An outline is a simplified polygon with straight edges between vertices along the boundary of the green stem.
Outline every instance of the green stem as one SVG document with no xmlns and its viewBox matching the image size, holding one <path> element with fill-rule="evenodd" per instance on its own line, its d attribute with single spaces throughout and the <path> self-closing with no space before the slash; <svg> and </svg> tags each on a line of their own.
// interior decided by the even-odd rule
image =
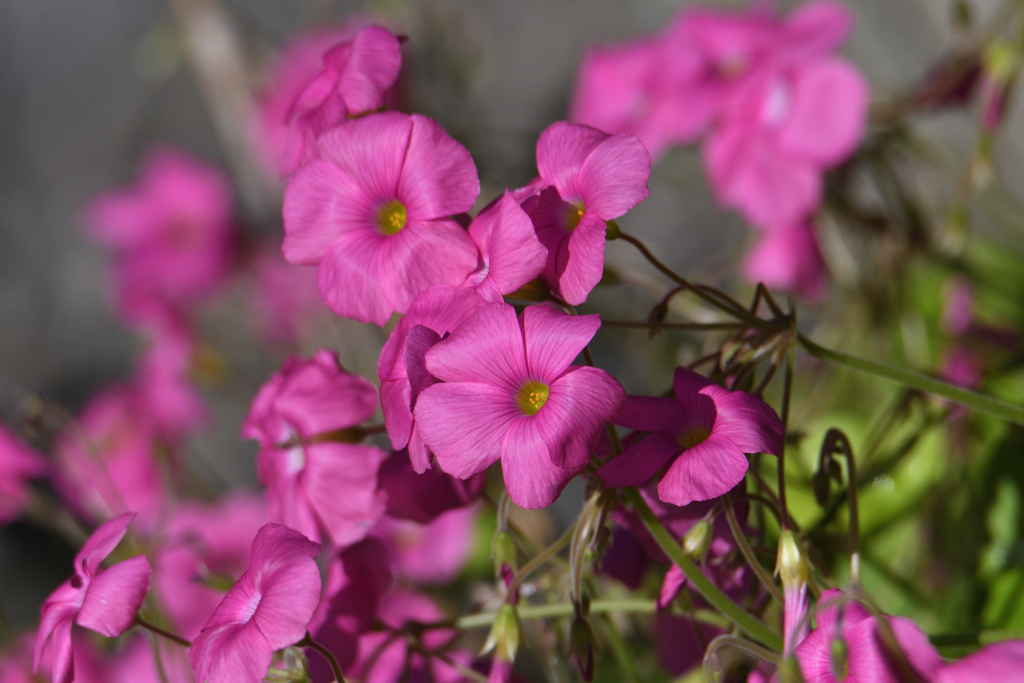
<svg viewBox="0 0 1024 683">
<path fill-rule="evenodd" d="M 747 328 L 746 324 L 734 322 L 692 323 L 679 323 L 657 322 L 602 320 L 602 327 L 675 330 L 690 331 L 706 331 L 733 330 Z"/>
<path fill-rule="evenodd" d="M 522 583 L 529 574 L 544 564 L 553 557 L 563 548 L 569 543 L 572 538 L 575 528 L 575 523 L 558 539 L 550 546 L 546 548 L 534 557 L 519 570 L 508 588 L 508 594 L 513 595 L 515 591 Z"/>
<path fill-rule="evenodd" d="M 340 664 L 334 655 L 324 646 L 314 640 L 307 631 L 305 638 L 296 645 L 300 647 L 308 647 L 316 651 L 328 661 L 331 667 L 336 683 L 346 683 Z"/>
<path fill-rule="evenodd" d="M 746 540 L 738 521 L 729 494 L 724 494 L 724 509 L 729 526 L 735 541 L 748 564 L 767 591 L 777 600 L 779 604 L 784 604 L 784 595 L 775 584 L 757 559 Z"/>
<path fill-rule="evenodd" d="M 180 636 L 155 625 L 145 620 L 140 616 L 136 615 L 135 624 L 163 637 L 173 641 L 185 647 L 192 647 L 192 642 Z"/>
<path fill-rule="evenodd" d="M 834 364 L 887 379 L 921 391 L 937 395 L 967 407 L 1019 425 L 1024 425 L 1024 407 L 962 388 L 922 373 L 894 367 L 822 347 L 798 333 L 797 339 L 801 346 L 811 355 Z"/>
<path fill-rule="evenodd" d="M 631 487 L 625 490 L 625 496 L 631 502 L 655 540 L 672 561 L 681 569 L 691 583 L 709 603 L 749 634 L 776 651 L 781 651 L 783 647 L 783 638 L 779 633 L 743 609 L 716 586 L 683 551 L 657 518 L 636 488 Z"/>
<path fill-rule="evenodd" d="M 623 639 L 609 617 L 605 615 L 602 625 L 604 631 L 611 646 L 613 654 L 619 665 L 625 680 L 631 683 L 641 683 L 641 679 L 639 675 L 634 662 Z"/>
<path fill-rule="evenodd" d="M 656 604 L 654 600 L 635 599 L 620 599 L 616 600 L 594 600 L 590 606 L 590 613 L 630 612 L 652 614 L 656 611 Z M 521 606 L 517 608 L 517 615 L 522 620 L 573 616 L 575 612 L 573 603 L 557 603 L 548 605 L 528 606 Z M 497 616 L 498 611 L 464 616 L 444 625 L 458 629 L 465 629 L 486 627 L 493 623 Z"/>
</svg>

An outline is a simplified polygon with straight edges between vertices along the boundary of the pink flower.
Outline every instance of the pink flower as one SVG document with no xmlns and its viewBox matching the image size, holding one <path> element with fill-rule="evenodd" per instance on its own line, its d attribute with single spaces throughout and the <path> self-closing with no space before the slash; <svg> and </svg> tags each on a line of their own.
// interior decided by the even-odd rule
<svg viewBox="0 0 1024 683">
<path fill-rule="evenodd" d="M 193 638 L 199 634 L 203 626 L 223 597 L 223 591 L 213 587 L 226 579 L 233 580 L 247 569 L 252 539 L 269 518 L 263 498 L 254 494 L 231 494 L 216 505 L 185 504 L 176 509 L 166 529 L 166 539 L 155 558 L 154 592 L 179 633 L 187 638 Z"/>
<path fill-rule="evenodd" d="M 323 68 L 297 96 L 286 117 L 289 123 L 289 134 L 282 165 L 282 175 L 289 175 L 316 156 L 316 140 L 324 132 L 348 119 L 381 108 L 388 90 L 395 84 L 401 65 L 400 41 L 388 30 L 377 26 L 369 26 L 359 31 L 353 38 L 334 45 L 323 54 Z"/>
<path fill-rule="evenodd" d="M 130 387 L 112 386 L 102 391 L 89 402 L 78 418 L 76 425 L 63 431 L 58 438 L 55 453 L 57 462 L 56 487 L 66 501 L 79 512 L 99 520 L 105 520 L 129 511 L 138 511 L 138 525 L 148 529 L 155 525 L 167 507 L 165 485 L 155 453 L 156 431 L 145 404 L 136 390 Z"/>
<path fill-rule="evenodd" d="M 392 569 L 396 576 L 421 584 L 443 585 L 453 581 L 466 564 L 474 545 L 477 514 L 477 507 L 462 507 L 444 513 L 427 525 L 384 517 L 374 528 L 373 533 L 384 540 L 388 546 Z"/>
<path fill-rule="evenodd" d="M 357 119 L 328 131 L 318 141 L 320 157 L 303 166 L 290 180 L 284 199 L 285 240 L 282 249 L 287 260 L 299 264 L 319 264 L 318 286 L 326 304 L 339 315 L 383 326 L 394 311 L 405 312 L 419 293 L 435 285 L 459 285 L 477 265 L 477 250 L 466 231 L 449 216 L 470 210 L 480 190 L 476 170 L 468 151 L 445 133 L 437 123 L 423 116 L 385 112 Z"/>
<path fill-rule="evenodd" d="M 827 285 L 827 272 L 811 224 L 806 222 L 794 227 L 762 234 L 744 260 L 743 265 L 744 274 L 749 281 L 762 283 L 771 289 L 778 289 L 795 292 L 814 302 L 823 298 Z"/>
<path fill-rule="evenodd" d="M 50 466 L 47 460 L 26 445 L 0 424 L 0 527 L 18 516 L 29 500 L 28 481 L 50 473 Z"/>
<path fill-rule="evenodd" d="M 828 55 L 849 32 L 853 23 L 846 9 L 829 2 L 807 3 L 773 30 L 771 50 L 742 86 L 733 94 L 723 108 L 719 124 L 704 149 L 704 158 L 713 187 L 721 203 L 740 210 L 754 226 L 769 230 L 781 230 L 797 224 L 814 211 L 821 200 L 821 173 L 852 154 L 865 129 L 869 90 L 860 72 L 844 60 Z"/>
<path fill-rule="evenodd" d="M 319 541 L 321 528 L 335 544 L 346 545 L 362 539 L 370 527 L 384 512 L 385 501 L 377 489 L 377 472 L 386 454 L 376 447 L 347 442 L 353 440 L 344 431 L 368 419 L 376 409 L 376 393 L 369 381 L 340 369 L 335 353 L 320 349 L 312 360 L 290 358 L 256 395 L 242 430 L 243 437 L 255 439 L 262 443 L 257 463 L 260 479 L 268 489 L 271 519 L 282 521 Z"/>
<path fill-rule="evenodd" d="M 613 421 L 617 424 L 650 434 L 598 470 L 597 475 L 610 487 L 621 487 L 641 484 L 667 467 L 658 486 L 658 496 L 663 501 L 676 505 L 715 498 L 727 492 L 742 481 L 748 468 L 746 453 L 762 452 L 777 455 L 782 449 L 783 427 L 776 413 L 760 399 L 742 391 L 728 391 L 686 368 L 678 367 L 674 377 L 675 398 L 629 396 L 621 413 Z"/>
<path fill-rule="evenodd" d="M 181 324 L 160 326 L 141 360 L 136 383 L 141 399 L 157 430 L 165 440 L 173 442 L 208 422 L 209 416 L 205 403 L 190 379 L 190 374 L 197 345 L 188 330 Z"/>
<path fill-rule="evenodd" d="M 414 414 L 425 443 L 434 452 L 443 471 L 465 479 L 501 460 L 507 490 L 515 504 L 532 509 L 552 503 L 566 483 L 584 467 L 605 422 L 618 412 L 625 395 L 620 385 L 602 369 L 570 365 L 601 326 L 598 316 L 571 316 L 543 306 L 529 306 L 517 320 L 513 306 L 489 303 L 425 354 L 427 371 L 443 382 L 428 387 L 419 395 Z"/>
<path fill-rule="evenodd" d="M 534 224 L 538 236 L 549 252 L 543 279 L 567 302 L 575 305 L 582 304 L 603 275 L 606 221 L 620 217 L 649 196 L 647 182 L 650 175 L 651 157 L 638 138 L 623 134 L 612 136 L 590 127 L 566 122 L 555 122 L 542 133 L 537 144 L 537 162 L 539 174 L 547 187 L 523 204 Z"/>
<path fill-rule="evenodd" d="M 492 303 L 501 302 L 503 295 L 512 293 L 539 276 L 544 271 L 547 260 L 547 250 L 539 240 L 529 217 L 510 192 L 506 190 L 505 194 L 481 211 L 469 225 L 468 232 L 479 251 L 479 263 L 476 270 L 468 276 L 464 286 L 474 288 L 483 299 Z"/>
<path fill-rule="evenodd" d="M 417 473 L 411 464 L 406 449 L 392 453 L 381 469 L 379 474 L 380 488 L 387 496 L 387 515 L 397 520 L 406 520 L 423 524 L 428 524 L 446 512 L 469 505 L 480 496 L 486 483 L 486 472 L 482 472 L 466 480 L 462 480 L 445 473 L 438 468 L 433 468 L 423 473 Z"/>
<path fill-rule="evenodd" d="M 260 251 L 254 260 L 253 269 L 255 280 L 251 302 L 258 331 L 269 341 L 277 343 L 296 343 L 306 334 L 312 331 L 313 323 L 318 315 L 327 315 L 328 309 L 323 305 L 316 283 L 316 268 L 311 266 L 298 266 L 287 263 L 283 258 L 279 249 L 272 250 L 268 248 Z"/>
<path fill-rule="evenodd" d="M 45 652 L 52 652 L 52 675 L 54 683 L 70 683 L 74 678 L 71 630 L 72 624 L 77 624 L 111 638 L 119 636 L 133 625 L 138 611 L 149 589 L 152 569 L 145 556 L 137 556 L 114 565 L 104 571 L 100 571 L 100 563 L 114 550 L 125 534 L 135 514 L 127 513 L 99 526 L 75 557 L 73 577 L 56 589 L 40 608 L 41 620 L 36 643 L 34 665 L 37 671 Z"/>
<path fill-rule="evenodd" d="M 144 162 L 140 179 L 134 186 L 107 192 L 95 198 L 86 209 L 85 218 L 90 234 L 114 252 L 116 285 L 121 313 L 133 324 L 148 323 L 163 316 L 165 309 L 191 306 L 210 294 L 226 275 L 230 265 L 232 241 L 232 194 L 227 180 L 219 170 L 201 161 L 169 147 L 159 147 L 149 152 Z"/>
<path fill-rule="evenodd" d="M 208 683 L 259 683 L 267 674 L 275 651 L 293 645 L 301 640 L 320 600 L 321 578 L 315 559 L 319 554 L 321 547 L 293 529 L 271 522 L 261 528 L 253 540 L 248 569 L 228 592 L 193 643 L 189 653 L 189 660 L 196 673 L 196 680 Z"/>
<path fill-rule="evenodd" d="M 389 337 L 381 352 L 378 363 L 382 409 L 392 447 L 396 449 L 408 448 L 410 461 L 416 472 L 424 472 L 431 468 L 430 452 L 424 444 L 413 417 L 413 409 L 420 392 L 437 380 L 426 371 L 423 359 L 428 350 L 441 339 L 459 326 L 486 302 L 475 289 L 440 286 L 429 289 L 418 296 Z"/>
</svg>

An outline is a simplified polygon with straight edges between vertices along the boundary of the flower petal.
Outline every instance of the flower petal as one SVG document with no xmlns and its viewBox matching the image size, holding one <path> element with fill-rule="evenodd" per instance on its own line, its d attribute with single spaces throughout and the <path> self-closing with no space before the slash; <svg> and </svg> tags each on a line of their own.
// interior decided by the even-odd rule
<svg viewBox="0 0 1024 683">
<path fill-rule="evenodd" d="M 103 524 L 94 531 L 75 558 L 75 564 L 76 570 L 81 570 L 85 576 L 92 577 L 100 564 L 117 546 L 126 534 L 128 527 L 137 514 L 130 512 L 121 515 Z"/>
<path fill-rule="evenodd" d="M 507 190 L 497 202 L 477 215 L 469 227 L 469 234 L 479 249 L 487 269 L 485 278 L 475 285 L 486 300 L 497 302 L 502 294 L 508 294 L 515 291 L 541 274 L 547 262 L 547 250 L 538 238 L 530 218 Z M 498 296 L 487 296 L 496 291 Z"/>
<path fill-rule="evenodd" d="M 536 416 L 520 416 L 513 420 L 508 429 L 502 448 L 501 457 L 505 486 L 512 501 L 518 506 L 529 509 L 543 508 L 553 503 L 567 483 L 585 468 L 585 464 L 567 470 L 554 464 Z"/>
<path fill-rule="evenodd" d="M 314 558 L 307 555 L 292 556 L 289 562 L 269 573 L 262 582 L 262 597 L 252 618 L 274 651 L 294 644 L 302 639 L 315 610 L 319 604 L 321 591 L 321 576 Z"/>
<path fill-rule="evenodd" d="M 381 464 L 388 456 L 377 447 L 342 443 L 321 443 L 306 447 L 307 460 L 305 469 L 299 477 L 319 522 L 337 546 L 346 546 L 364 538 L 370 527 L 383 515 L 386 505 L 383 494 L 377 490 L 377 474 Z"/>
<path fill-rule="evenodd" d="M 782 451 L 784 430 L 780 419 L 773 409 L 761 399 L 744 391 L 729 391 L 715 385 L 710 385 L 700 392 L 712 398 L 717 411 L 712 434 L 730 439 L 743 453 L 768 453 L 774 455 L 780 455 Z"/>
<path fill-rule="evenodd" d="M 681 506 L 697 501 L 709 500 L 727 492 L 743 479 L 749 465 L 746 457 L 730 440 L 712 435 L 704 441 L 682 452 L 668 470 L 658 485 L 659 498 L 663 501 Z"/>
<path fill-rule="evenodd" d="M 622 453 L 599 468 L 596 473 L 607 486 L 615 488 L 640 485 L 660 471 L 681 450 L 678 444 L 668 435 L 655 432 L 626 449 Z"/>
<path fill-rule="evenodd" d="M 591 340 L 601 326 L 599 315 L 573 316 L 546 306 L 529 306 L 521 313 L 521 324 L 525 346 L 529 377 L 550 384 L 556 380 L 572 363 Z"/>
<path fill-rule="evenodd" d="M 207 683 L 259 683 L 266 675 L 272 662 L 274 650 L 269 644 L 257 625 L 251 622 L 239 623 L 232 622 L 206 629 L 194 640 L 189 652 L 189 661 L 195 672 L 195 680 Z"/>
<path fill-rule="evenodd" d="M 86 590 L 82 606 L 75 620 L 80 625 L 111 638 L 119 636 L 131 627 L 146 595 L 149 590 L 153 569 L 145 556 L 137 556 L 116 564 L 95 576 Z"/>
<path fill-rule="evenodd" d="M 598 145 L 612 136 L 589 126 L 560 121 L 551 125 L 541 133 L 537 143 L 537 165 L 540 176 L 547 183 L 554 186 L 562 197 L 568 200 L 582 200 L 577 184 L 578 178 L 586 160 Z"/>
<path fill-rule="evenodd" d="M 549 398 L 536 416 L 539 430 L 547 445 L 553 464 L 563 468 L 574 468 L 586 465 L 607 420 L 619 411 L 625 398 L 625 392 L 616 380 L 602 369 L 582 366 L 575 367 L 551 384 Z"/>
<path fill-rule="evenodd" d="M 376 277 L 383 250 L 382 245 L 387 238 L 371 230 L 357 230 L 338 236 L 321 260 L 317 275 L 317 284 L 325 304 L 339 315 L 363 322 L 372 322 L 383 327 L 395 310 Z"/>
<path fill-rule="evenodd" d="M 600 281 L 603 276 L 604 264 L 604 254 L 607 228 L 604 220 L 593 214 L 587 213 L 565 241 L 560 244 L 555 264 L 555 272 L 557 276 L 557 288 L 563 299 L 572 305 L 579 305 L 585 302 L 589 294 Z"/>
<path fill-rule="evenodd" d="M 383 106 L 385 93 L 396 82 L 402 62 L 399 39 L 386 29 L 376 26 L 369 26 L 360 31 L 352 40 L 351 51 L 338 83 L 338 89 L 341 93 L 349 114 L 362 114 Z"/>
<path fill-rule="evenodd" d="M 397 199 L 404 202 L 399 191 L 406 161 L 406 151 L 410 144 L 414 126 L 413 117 L 397 112 L 381 112 L 358 118 L 341 124 L 323 134 L 318 141 L 321 157 L 325 162 L 332 163 L 361 187 L 374 208 Z M 371 213 L 364 218 L 371 221 L 376 217 Z"/>
<path fill-rule="evenodd" d="M 512 405 L 512 392 L 528 379 L 528 372 L 523 337 L 514 307 L 505 303 L 487 304 L 479 309 L 448 337 L 437 344 L 426 354 L 426 365 L 431 374 L 445 382 L 468 382 L 485 384 L 506 389 L 505 398 Z"/>
<path fill-rule="evenodd" d="M 593 212 L 605 221 L 620 217 L 648 197 L 650 192 L 647 186 L 651 171 L 651 157 L 646 147 L 636 136 L 625 134 L 619 134 L 609 138 L 597 146 L 585 161 L 579 175 L 578 186 L 580 196 L 588 213 Z"/>
<path fill-rule="evenodd" d="M 1015 640 L 989 644 L 983 648 L 955 662 L 947 664 L 939 671 L 936 679 L 937 683 L 988 683 L 992 681 L 1011 681 L 1013 676 L 1018 676 L 1024 669 L 1024 641 Z"/>
<path fill-rule="evenodd" d="M 672 398 L 641 396 L 627 396 L 623 407 L 619 414 L 611 420 L 614 424 L 638 431 L 659 432 L 664 434 L 675 435 L 684 422 L 685 416 L 678 401 Z"/>
<path fill-rule="evenodd" d="M 405 204 L 410 220 L 430 220 L 466 212 L 472 207 L 480 191 L 480 186 L 476 167 L 467 149 L 448 135 L 436 121 L 420 115 L 411 115 L 412 127 L 398 191 L 398 198 Z"/>
</svg>

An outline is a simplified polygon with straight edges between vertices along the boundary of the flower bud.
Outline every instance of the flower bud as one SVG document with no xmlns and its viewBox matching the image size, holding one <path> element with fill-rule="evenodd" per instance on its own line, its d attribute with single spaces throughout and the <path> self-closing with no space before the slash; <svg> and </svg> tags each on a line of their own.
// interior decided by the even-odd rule
<svg viewBox="0 0 1024 683">
<path fill-rule="evenodd" d="M 683 538 L 682 547 L 683 551 L 692 559 L 697 562 L 704 562 L 709 549 L 712 536 L 712 526 L 704 519 L 699 519 L 690 529 Z"/>
<path fill-rule="evenodd" d="M 509 604 L 504 604 L 499 611 L 481 653 L 485 654 L 493 649 L 496 658 L 506 662 L 514 662 L 519 644 L 520 634 L 517 613 L 515 607 Z"/>
<path fill-rule="evenodd" d="M 780 576 L 783 587 L 784 599 L 784 654 L 789 655 L 794 649 L 807 635 L 809 628 L 806 618 L 809 605 L 807 594 L 807 582 L 809 574 L 809 567 L 804 554 L 792 531 L 784 529 L 780 534 L 777 558 L 776 574 Z"/>
<path fill-rule="evenodd" d="M 799 665 L 795 656 L 788 656 L 783 661 L 778 670 L 778 679 L 780 683 L 806 683 Z"/>
<path fill-rule="evenodd" d="M 846 642 L 838 634 L 830 641 L 829 648 L 833 677 L 839 681 L 845 680 L 849 674 L 848 648 Z"/>
<path fill-rule="evenodd" d="M 306 683 L 310 681 L 308 661 L 302 648 L 295 646 L 284 649 L 280 654 L 280 659 L 270 669 L 264 680 L 270 683 Z"/>
<path fill-rule="evenodd" d="M 514 571 L 517 567 L 517 553 L 515 543 L 512 535 L 508 532 L 497 532 L 494 537 L 492 545 L 492 557 L 494 561 L 495 575 L 501 577 L 506 566 L 510 568 Z"/>
<path fill-rule="evenodd" d="M 594 649 L 595 639 L 593 631 L 588 621 L 584 618 L 577 617 L 573 621 L 570 628 L 570 656 L 575 659 L 583 679 L 589 682 L 593 679 L 594 667 Z"/>
<path fill-rule="evenodd" d="M 780 533 L 778 549 L 776 573 L 780 576 L 784 589 L 794 589 L 806 584 L 809 574 L 809 567 L 802 550 L 791 530 L 785 529 Z"/>
<path fill-rule="evenodd" d="M 608 220 L 606 223 L 606 241 L 612 241 L 618 239 L 621 234 L 621 230 L 618 224 L 613 220 Z"/>
</svg>

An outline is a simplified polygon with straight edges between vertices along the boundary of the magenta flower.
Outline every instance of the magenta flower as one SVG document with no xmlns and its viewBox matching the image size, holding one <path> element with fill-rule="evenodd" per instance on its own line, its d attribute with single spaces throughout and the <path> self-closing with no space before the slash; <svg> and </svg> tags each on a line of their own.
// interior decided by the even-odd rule
<svg viewBox="0 0 1024 683">
<path fill-rule="evenodd" d="M 501 197 L 480 212 L 469 225 L 468 232 L 479 251 L 479 263 L 476 270 L 468 276 L 464 286 L 474 288 L 483 299 L 492 303 L 501 302 L 503 295 L 512 293 L 539 276 L 545 269 L 548 253 L 546 248 L 539 240 L 529 217 L 510 192 L 506 191 Z"/>
<path fill-rule="evenodd" d="M 590 127 L 566 122 L 555 122 L 542 133 L 537 144 L 537 162 L 539 174 L 547 187 L 523 204 L 534 224 L 538 236 L 549 252 L 543 279 L 567 302 L 575 305 L 582 304 L 603 275 L 606 221 L 620 217 L 647 197 L 651 163 L 650 156 L 640 141 L 631 135 L 620 134 L 612 136 Z"/>
<path fill-rule="evenodd" d="M 608 373 L 595 368 L 570 365 L 600 327 L 599 316 L 571 316 L 543 306 L 527 307 L 517 321 L 514 308 L 506 304 L 488 304 L 426 353 L 426 369 L 442 382 L 428 387 L 419 395 L 414 413 L 422 437 L 445 472 L 466 479 L 501 459 L 508 494 L 518 506 L 536 508 L 551 505 L 565 484 L 585 466 L 604 423 L 618 412 L 625 396 L 621 387 Z"/>
<path fill-rule="evenodd" d="M 761 452 L 778 455 L 782 450 L 783 427 L 776 413 L 760 399 L 745 392 L 726 390 L 687 368 L 678 367 L 674 377 L 675 398 L 629 396 L 621 413 L 613 420 L 616 424 L 651 434 L 597 470 L 597 475 L 610 487 L 621 487 L 641 484 L 667 467 L 658 484 L 658 496 L 663 501 L 676 505 L 715 498 L 729 491 L 743 479 L 748 468 L 746 453 Z"/>
<path fill-rule="evenodd" d="M 416 473 L 408 457 L 408 451 L 403 449 L 392 453 L 381 469 L 379 474 L 380 488 L 387 496 L 387 515 L 397 520 L 405 520 L 427 525 L 446 512 L 469 505 L 480 496 L 486 483 L 486 471 L 465 480 L 454 477 L 437 468 L 433 468 L 423 473 Z"/>
<path fill-rule="evenodd" d="M 196 343 L 188 329 L 180 324 L 158 326 L 150 345 L 141 360 L 136 382 L 141 400 L 160 435 L 167 441 L 172 443 L 208 422 L 209 416 L 205 403 L 190 378 L 196 347 Z"/>
<path fill-rule="evenodd" d="M 37 671 L 45 653 L 51 652 L 52 680 L 56 683 L 70 683 L 74 678 L 74 664 L 72 654 L 72 624 L 77 624 L 111 638 L 119 636 L 133 625 L 138 611 L 149 589 L 153 570 L 145 556 L 137 556 L 100 571 L 100 564 L 119 544 L 135 515 L 128 512 L 100 526 L 90 537 L 75 558 L 73 577 L 56 589 L 40 608 L 41 618 L 35 649 L 34 666 Z"/>
<path fill-rule="evenodd" d="M 248 569 L 228 592 L 191 646 L 189 660 L 196 673 L 196 680 L 206 683 L 259 683 L 267 674 L 275 651 L 293 645 L 301 640 L 320 600 L 321 578 L 315 559 L 319 555 L 321 547 L 293 529 L 271 522 L 261 528 L 253 540 Z"/>
<path fill-rule="evenodd" d="M 389 31 L 375 25 L 360 30 L 352 39 L 337 43 L 323 54 L 323 68 L 296 97 L 287 115 L 289 134 L 282 165 L 282 175 L 289 175 L 302 165 L 316 157 L 316 139 L 329 129 L 351 118 L 381 108 L 388 90 L 395 84 L 401 65 L 400 41 Z"/>
<path fill-rule="evenodd" d="M 793 227 L 762 234 L 744 260 L 743 271 L 749 281 L 762 283 L 771 289 L 791 291 L 813 301 L 823 298 L 827 285 L 827 272 L 811 224 L 806 222 Z"/>
<path fill-rule="evenodd" d="M 0 424 L 0 527 L 18 516 L 29 500 L 28 480 L 49 474 L 51 468 L 47 460 L 26 445 Z"/>
<path fill-rule="evenodd" d="M 376 409 L 376 393 L 370 382 L 341 370 L 335 353 L 320 349 L 312 360 L 289 358 L 257 394 L 242 429 L 242 437 L 256 439 L 261 443 L 257 466 L 260 478 L 266 487 L 271 519 L 284 522 L 319 541 L 321 529 L 339 546 L 359 541 L 384 512 L 385 502 L 377 489 L 377 472 L 387 454 L 375 447 L 352 443 L 344 431 L 368 419 Z"/>
<path fill-rule="evenodd" d="M 459 326 L 486 302 L 475 289 L 438 286 L 419 295 L 389 337 L 382 350 L 378 363 L 382 409 L 392 447 L 396 449 L 408 448 L 410 461 L 416 472 L 424 472 L 431 468 L 430 452 L 423 443 L 412 412 L 420 392 L 436 380 L 426 371 L 423 358 L 431 347 Z"/>
<path fill-rule="evenodd" d="M 393 573 L 398 577 L 422 584 L 444 585 L 454 580 L 466 563 L 474 546 L 477 515 L 477 507 L 462 507 L 443 513 L 427 525 L 384 517 L 374 528 L 372 533 L 380 538 L 387 544 Z"/>
<path fill-rule="evenodd" d="M 112 250 L 115 258 L 115 278 L 120 311 L 132 324 L 147 323 L 162 316 L 167 307 L 188 307 L 209 295 L 224 278 L 230 266 L 232 242 L 231 218 L 233 199 L 229 183 L 219 170 L 200 160 L 168 147 L 158 147 L 147 154 L 138 183 L 133 186 L 110 191 L 95 198 L 86 209 L 85 220 L 91 235 Z"/>
<path fill-rule="evenodd" d="M 419 293 L 435 285 L 460 285 L 477 265 L 477 250 L 466 231 L 450 217 L 470 209 L 480 191 L 476 168 L 467 150 L 446 134 L 435 121 L 422 116 L 385 112 L 359 118 L 326 132 L 318 141 L 319 156 L 292 175 L 284 199 L 285 240 L 282 249 L 287 260 L 299 264 L 319 264 L 318 286 L 326 304 L 339 315 L 383 326 L 394 311 L 405 312 Z"/>
</svg>

